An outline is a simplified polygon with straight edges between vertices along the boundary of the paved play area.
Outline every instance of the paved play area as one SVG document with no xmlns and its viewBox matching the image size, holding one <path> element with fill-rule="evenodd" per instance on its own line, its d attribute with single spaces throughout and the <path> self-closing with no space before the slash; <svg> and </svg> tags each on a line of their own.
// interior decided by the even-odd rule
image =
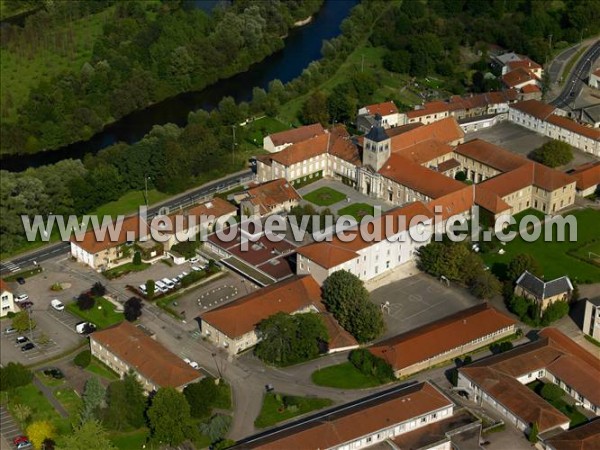
<svg viewBox="0 0 600 450">
<path fill-rule="evenodd" d="M 411 277 L 390 283 L 371 292 L 371 298 L 377 305 L 384 305 L 388 302 L 383 311 L 386 324 L 386 332 L 382 338 L 388 338 L 408 331 L 475 305 L 481 302 L 463 289 L 453 285 L 448 286 L 425 274 L 419 274 Z"/>
</svg>

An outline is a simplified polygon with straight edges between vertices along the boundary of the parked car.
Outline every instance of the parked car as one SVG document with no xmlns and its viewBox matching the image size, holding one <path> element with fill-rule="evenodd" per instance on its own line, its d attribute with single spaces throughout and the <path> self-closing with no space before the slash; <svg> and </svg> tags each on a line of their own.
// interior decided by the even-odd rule
<svg viewBox="0 0 600 450">
<path fill-rule="evenodd" d="M 197 271 L 198 272 L 202 271 L 202 268 L 198 266 L 191 266 L 191 268 L 193 271 Z"/>
<path fill-rule="evenodd" d="M 21 351 L 28 351 L 34 348 L 36 346 L 33 343 L 29 342 L 21 347 Z"/>
<path fill-rule="evenodd" d="M 23 449 L 32 447 L 32 445 L 30 441 L 26 440 L 27 441 L 23 441 L 17 444 L 16 448 L 19 449 Z"/>
<path fill-rule="evenodd" d="M 26 294 L 21 294 L 17 296 L 14 299 L 15 302 L 19 303 L 23 301 L 25 301 L 29 299 L 29 296 Z"/>
<path fill-rule="evenodd" d="M 19 303 L 18 302 L 18 306 L 22 309 L 26 309 L 31 308 L 34 306 L 34 303 L 30 301 L 23 301 Z"/>
<path fill-rule="evenodd" d="M 190 361 L 188 364 L 194 369 L 198 370 L 200 366 L 199 365 L 198 363 L 194 361 Z"/>
<path fill-rule="evenodd" d="M 171 280 L 175 285 L 180 283 L 180 280 L 176 278 L 172 278 Z"/>
<path fill-rule="evenodd" d="M 58 311 L 63 311 L 65 308 L 64 304 L 60 301 L 57 299 L 53 299 L 51 302 L 51 307 Z"/>
<path fill-rule="evenodd" d="M 17 332 L 17 330 L 16 329 L 12 327 L 9 327 L 5 329 L 4 332 L 6 335 L 11 334 Z"/>
<path fill-rule="evenodd" d="M 95 331 L 97 327 L 94 324 L 90 322 L 81 322 L 77 323 L 75 328 L 77 333 L 80 334 L 84 334 L 86 335 L 91 333 Z"/>
<path fill-rule="evenodd" d="M 31 445 L 27 436 L 20 435 L 13 438 L 13 444 L 19 448 L 25 448 L 23 447 L 19 447 L 20 444 L 22 444 L 26 443 L 30 445 Z"/>
<path fill-rule="evenodd" d="M 65 378 L 63 373 L 60 369 L 56 368 L 48 368 L 43 371 L 44 375 L 56 379 L 61 379 Z"/>
<path fill-rule="evenodd" d="M 175 288 L 175 284 L 173 283 L 171 279 L 167 278 L 162 278 L 164 279 L 160 280 L 164 284 L 166 285 L 168 289 L 172 289 Z"/>
<path fill-rule="evenodd" d="M 195 264 L 196 263 L 199 261 L 199 257 L 197 256 L 193 256 L 195 257 L 190 258 L 189 261 L 191 264 Z"/>
<path fill-rule="evenodd" d="M 272 384 L 269 384 L 265 385 L 265 388 L 266 392 L 270 392 L 274 391 L 274 388 Z"/>
<path fill-rule="evenodd" d="M 139 287 L 139 289 L 145 296 L 147 292 L 146 291 L 146 285 L 144 284 L 140 284 Z"/>
<path fill-rule="evenodd" d="M 25 336 L 20 336 L 16 338 L 16 344 L 23 344 L 29 341 L 29 338 Z"/>
<path fill-rule="evenodd" d="M 25 278 L 23 277 L 18 277 L 16 280 L 19 285 L 24 285 L 25 283 Z"/>
</svg>

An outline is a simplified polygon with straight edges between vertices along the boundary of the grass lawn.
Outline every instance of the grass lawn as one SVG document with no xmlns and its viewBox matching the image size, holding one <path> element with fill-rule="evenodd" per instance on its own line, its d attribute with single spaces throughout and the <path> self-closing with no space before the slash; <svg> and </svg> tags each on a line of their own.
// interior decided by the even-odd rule
<svg viewBox="0 0 600 450">
<path fill-rule="evenodd" d="M 112 432 L 108 435 L 111 441 L 119 450 L 140 449 L 143 447 L 150 434 L 149 429 L 144 427 L 137 430 L 132 431 L 128 432 Z M 146 448 L 149 448 L 146 444 Z"/>
<path fill-rule="evenodd" d="M 230 386 L 223 381 L 222 380 L 218 386 L 217 397 L 214 404 L 214 407 L 220 409 L 228 410 L 232 409 L 231 390 Z"/>
<path fill-rule="evenodd" d="M 256 428 L 265 428 L 300 415 L 329 406 L 333 403 L 330 399 L 322 398 L 315 398 L 292 396 L 288 396 L 284 394 L 267 393 L 264 398 L 261 411 L 255 422 Z M 291 398 L 296 406 L 286 408 L 282 400 L 286 397 Z"/>
<path fill-rule="evenodd" d="M 31 90 L 41 82 L 66 71 L 80 71 L 84 63 L 91 59 L 94 44 L 101 35 L 103 26 L 109 19 L 114 12 L 114 6 L 97 13 L 73 21 L 68 25 L 64 25 L 44 27 L 40 41 L 40 45 L 32 47 L 24 38 L 18 39 L 12 45 L 4 46 L 0 49 L 2 89 L 1 100 L 3 104 L 9 100 L 7 121 L 15 121 L 17 109 L 25 103 Z M 65 38 L 68 32 L 72 32 L 72 41 Z M 61 46 L 60 41 L 66 43 Z"/>
<path fill-rule="evenodd" d="M 52 388 L 60 386 L 64 384 L 65 380 L 64 378 L 62 379 L 56 379 L 52 377 L 47 376 L 42 372 L 44 371 L 40 371 L 35 373 L 35 375 L 44 385 Z"/>
<path fill-rule="evenodd" d="M 366 375 L 357 370 L 353 364 L 349 362 L 339 364 L 323 368 L 316 371 L 312 374 L 312 380 L 316 385 L 344 389 L 360 389 L 374 387 L 382 384 L 378 379 Z"/>
<path fill-rule="evenodd" d="M 124 318 L 123 314 L 115 311 L 115 306 L 103 297 L 100 297 L 96 299 L 95 306 L 89 310 L 81 311 L 75 302 L 67 304 L 67 308 L 70 312 L 86 321 L 93 322 L 98 328 L 105 328 L 118 323 L 122 321 Z"/>
<path fill-rule="evenodd" d="M 263 117 L 247 124 L 247 125 L 237 128 L 240 130 L 242 138 L 251 145 L 262 148 L 263 144 L 263 138 L 270 134 L 276 133 L 290 129 L 290 126 L 274 118 L 268 117 Z"/>
<path fill-rule="evenodd" d="M 305 195 L 304 199 L 316 205 L 321 206 L 329 206 L 339 202 L 345 199 L 346 195 L 334 189 L 327 187 L 321 187 Z"/>
<path fill-rule="evenodd" d="M 119 376 L 113 371 L 96 358 L 92 357 L 90 364 L 84 369 L 94 374 L 111 381 L 119 379 Z"/>
<path fill-rule="evenodd" d="M 65 388 L 54 391 L 54 395 L 61 404 L 68 412 L 71 417 L 77 417 L 82 406 L 82 400 L 76 392 L 71 388 Z"/>
<path fill-rule="evenodd" d="M 22 404 L 28 406 L 31 410 L 32 414 L 29 422 L 47 420 L 54 424 L 59 434 L 66 433 L 71 430 L 71 424 L 69 420 L 61 417 L 42 393 L 33 384 L 30 384 L 14 389 L 8 392 L 8 408 L 11 412 L 16 404 Z M 24 427 L 25 423 L 20 425 Z"/>
<path fill-rule="evenodd" d="M 137 211 L 137 207 L 145 205 L 144 191 L 134 190 L 126 193 L 118 199 L 100 206 L 89 215 L 94 215 L 103 216 L 107 215 L 113 217 L 113 218 L 119 215 L 132 213 Z M 163 193 L 153 189 L 148 191 L 148 204 L 151 205 L 166 199 L 169 198 L 169 194 Z"/>
<path fill-rule="evenodd" d="M 145 270 L 152 265 L 149 263 L 134 264 L 133 262 L 129 262 L 110 269 L 101 273 L 108 279 L 112 279 L 120 277 L 132 272 L 139 272 Z"/>
<path fill-rule="evenodd" d="M 586 416 L 580 412 L 573 406 L 567 403 L 563 398 L 568 398 L 566 392 L 563 397 L 557 400 L 551 401 L 545 400 L 564 414 L 570 419 L 570 428 L 574 427 L 581 424 L 588 422 L 588 420 Z M 537 394 L 541 396 L 541 390 L 545 383 L 539 380 L 533 382 L 526 385 Z"/>
<path fill-rule="evenodd" d="M 374 215 L 374 207 L 368 204 L 364 203 L 355 203 L 339 210 L 337 215 L 341 216 L 346 215 L 354 217 L 358 222 L 366 215 Z"/>
<path fill-rule="evenodd" d="M 600 250 L 600 226 L 600 211 L 589 209 L 573 212 L 573 214 L 577 220 L 577 242 L 557 242 L 555 227 L 553 235 L 554 241 L 544 242 L 544 228 L 537 242 L 527 242 L 518 237 L 504 246 L 505 254 L 494 253 L 482 254 L 485 263 L 492 268 L 493 272 L 500 275 L 505 271 L 507 265 L 513 257 L 521 253 L 526 253 L 531 255 L 536 259 L 540 266 L 545 279 L 550 280 L 567 274 L 572 280 L 576 280 L 580 283 L 589 283 L 600 282 L 600 266 L 592 264 L 588 258 L 589 252 L 600 253 L 593 250 Z"/>
</svg>

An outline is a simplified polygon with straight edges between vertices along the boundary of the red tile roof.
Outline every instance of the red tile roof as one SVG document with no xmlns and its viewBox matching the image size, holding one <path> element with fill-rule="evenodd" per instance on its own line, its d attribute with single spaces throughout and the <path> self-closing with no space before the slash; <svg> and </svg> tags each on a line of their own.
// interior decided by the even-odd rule
<svg viewBox="0 0 600 450">
<path fill-rule="evenodd" d="M 437 170 L 438 172 L 443 173 L 447 171 L 460 166 L 461 165 L 456 159 L 452 158 L 451 159 L 444 161 L 439 164 L 438 163 Z"/>
<path fill-rule="evenodd" d="M 209 324 L 231 338 L 240 337 L 254 330 L 259 322 L 279 312 L 290 314 L 313 305 L 318 311 L 326 311 L 321 301 L 321 288 L 311 276 L 303 276 L 293 278 L 267 287 L 200 315 L 201 320 Z"/>
<path fill-rule="evenodd" d="M 502 76 L 502 82 L 511 89 L 521 84 L 534 80 L 538 81 L 540 79 L 532 72 L 524 68 L 520 67 L 511 71 Z"/>
<path fill-rule="evenodd" d="M 356 252 L 345 247 L 336 241 L 331 243 L 325 242 L 320 242 L 307 245 L 298 248 L 297 253 L 322 267 L 327 269 L 336 267 L 359 256 Z"/>
<path fill-rule="evenodd" d="M 344 349 L 358 346 L 356 339 L 339 324 L 332 314 L 328 313 L 322 313 L 321 317 L 328 333 L 328 338 L 327 347 L 329 351 Z"/>
<path fill-rule="evenodd" d="M 443 101 L 434 101 L 432 102 L 428 102 L 421 106 L 413 110 L 407 112 L 406 115 L 409 119 L 442 113 L 457 109 L 457 105 L 452 103 L 448 103 Z"/>
<path fill-rule="evenodd" d="M 557 109 L 553 106 L 549 105 L 537 100 L 532 99 L 515 103 L 510 106 L 511 109 L 515 109 L 529 115 L 541 120 L 545 120 Z"/>
<path fill-rule="evenodd" d="M 286 144 L 293 144 L 324 134 L 325 130 L 319 122 L 314 124 L 308 125 L 276 133 L 269 135 L 274 145 L 278 146 Z"/>
<path fill-rule="evenodd" d="M 541 69 L 542 67 L 537 63 L 528 58 L 526 58 L 521 60 L 515 61 L 508 61 L 507 66 L 512 70 L 514 70 L 518 68 L 533 69 Z"/>
<path fill-rule="evenodd" d="M 572 429 L 563 432 L 550 438 L 544 439 L 547 448 L 553 450 L 597 450 L 600 446 L 600 419 L 596 419 Z"/>
<path fill-rule="evenodd" d="M 530 93 L 541 92 L 541 89 L 536 85 L 530 84 L 522 87 L 521 90 L 524 93 Z"/>
<path fill-rule="evenodd" d="M 243 201 L 248 201 L 254 205 L 259 207 L 261 216 L 270 213 L 274 207 L 289 202 L 297 202 L 301 200 L 301 197 L 293 187 L 287 180 L 282 178 L 263 183 L 250 188 L 245 192 L 250 196 Z"/>
<path fill-rule="evenodd" d="M 278 162 L 285 166 L 289 166 L 298 163 L 327 152 L 329 137 L 329 133 L 324 133 L 292 145 L 279 152 L 268 155 L 265 155 L 266 159 Z"/>
<path fill-rule="evenodd" d="M 422 141 L 412 146 L 402 148 L 394 152 L 396 154 L 404 157 L 418 164 L 425 164 L 442 156 L 450 153 L 453 151 L 452 147 L 436 139 L 428 139 L 430 140 Z"/>
<path fill-rule="evenodd" d="M 392 152 L 414 145 L 420 142 L 432 139 L 436 139 L 444 143 L 451 143 L 460 140 L 464 138 L 464 132 L 459 125 L 455 118 L 450 117 L 419 127 L 418 127 L 401 134 L 391 137 L 391 146 Z"/>
<path fill-rule="evenodd" d="M 300 425 L 284 428 L 271 434 L 267 434 L 252 441 L 240 444 L 240 448 L 258 448 L 266 450 L 315 449 L 334 448 L 384 429 L 452 406 L 452 402 L 430 384 L 425 382 L 392 392 L 385 393 L 359 403 L 353 406 L 344 408 L 325 416 L 321 415 Z"/>
<path fill-rule="evenodd" d="M 462 189 L 464 184 L 451 178 L 422 166 L 398 154 L 392 154 L 380 170 L 379 173 L 385 177 L 411 189 L 425 195 L 431 199 L 435 199 L 452 192 Z"/>
<path fill-rule="evenodd" d="M 501 172 L 507 172 L 515 169 L 527 163 L 527 159 L 489 142 L 479 139 L 474 139 L 456 147 L 454 151 L 458 154 L 480 162 Z"/>
<path fill-rule="evenodd" d="M 511 208 L 509 204 L 504 201 L 499 195 L 487 189 L 481 185 L 476 185 L 475 190 L 475 203 L 479 206 L 495 214 L 499 214 L 505 212 L 510 212 Z"/>
<path fill-rule="evenodd" d="M 371 353 L 386 360 L 395 370 L 402 370 L 415 364 L 440 355 L 469 343 L 476 339 L 516 324 L 515 320 L 484 303 L 446 317 L 405 333 L 375 344 L 369 349 Z"/>
<path fill-rule="evenodd" d="M 538 422 L 540 433 L 567 421 L 557 410 L 536 395 L 532 397 L 531 390 L 516 380 L 521 376 L 544 369 L 581 394 L 596 405 L 600 404 L 600 391 L 596 390 L 597 381 L 600 377 L 600 359 L 585 350 L 556 328 L 546 328 L 539 332 L 539 339 L 502 354 L 483 359 L 459 370 L 486 390 L 490 395 L 528 423 Z"/>
<path fill-rule="evenodd" d="M 368 113 L 374 115 L 378 114 L 384 116 L 398 113 L 398 109 L 392 100 L 387 102 L 377 104 L 369 105 L 365 107 L 367 109 Z"/>
<path fill-rule="evenodd" d="M 343 125 L 337 125 L 331 129 L 331 137 L 329 147 L 329 154 L 336 156 L 355 165 L 360 166 L 362 162 L 358 148 L 353 142 L 350 135 L 347 130 Z"/>
<path fill-rule="evenodd" d="M 145 236 L 140 236 L 139 230 L 141 221 L 139 216 L 137 215 L 123 219 L 115 240 L 111 240 L 111 233 L 107 231 L 101 239 L 98 239 L 93 229 L 86 232 L 82 241 L 77 241 L 76 236 L 72 236 L 70 240 L 89 254 L 96 254 L 103 250 L 106 250 L 125 243 L 128 241 L 128 232 L 131 232 L 134 238 L 133 240 L 137 240 Z M 150 232 L 149 225 L 145 226 L 142 223 L 142 229 L 147 228 L 146 234 Z M 113 223 L 116 231 L 118 223 Z M 100 238 L 100 233 L 98 233 Z"/>
<path fill-rule="evenodd" d="M 558 127 L 566 129 L 572 132 L 586 137 L 596 141 L 600 141 L 600 129 L 585 126 L 565 117 L 552 114 L 547 118 L 547 122 L 552 124 Z"/>
<path fill-rule="evenodd" d="M 470 210 L 474 203 L 474 187 L 465 185 L 462 182 L 463 188 L 432 200 L 427 204 L 428 208 L 436 214 L 440 214 L 439 208 L 441 207 L 441 215 L 443 221 L 454 215 L 459 215 Z"/>
<path fill-rule="evenodd" d="M 157 386 L 178 388 L 202 378 L 202 374 L 192 368 L 176 355 L 168 350 L 162 345 L 147 335 L 141 330 L 127 321 L 123 321 L 119 324 L 94 333 L 90 335 L 90 340 L 97 342 L 113 354 L 126 363 L 143 376 Z"/>
<path fill-rule="evenodd" d="M 12 291 L 9 286 L 4 280 L 0 279 L 0 292 L 11 292 L 12 294 Z"/>
<path fill-rule="evenodd" d="M 478 185 L 489 192 L 493 192 L 501 197 L 504 197 L 519 190 L 527 188 L 533 184 L 535 167 L 535 163 L 529 163 L 509 172 L 503 173 L 494 177 L 484 181 Z"/>
<path fill-rule="evenodd" d="M 577 181 L 576 186 L 578 190 L 585 190 L 591 187 L 596 186 L 600 183 L 600 161 L 596 162 L 592 162 L 576 167 L 569 175 L 573 176 Z"/>
</svg>

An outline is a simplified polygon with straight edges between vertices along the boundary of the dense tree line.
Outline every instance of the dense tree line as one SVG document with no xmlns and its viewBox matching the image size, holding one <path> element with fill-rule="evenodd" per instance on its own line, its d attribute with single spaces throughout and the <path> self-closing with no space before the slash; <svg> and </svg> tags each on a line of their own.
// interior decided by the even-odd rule
<svg viewBox="0 0 600 450">
<path fill-rule="evenodd" d="M 388 51 L 384 59 L 384 65 L 388 70 L 420 77 L 436 74 L 453 77 L 452 90 L 460 94 L 467 83 L 466 76 L 459 67 L 461 46 L 484 50 L 482 61 L 472 67 L 480 73 L 473 80 L 475 90 L 490 90 L 498 85 L 486 83 L 481 72 L 489 70 L 485 58 L 485 44 L 497 44 L 507 49 L 527 55 L 539 63 L 544 63 L 549 55 L 552 46 L 578 42 L 583 37 L 596 35 L 600 30 L 600 0 L 585 1 L 569 0 L 559 3 L 543 0 L 493 0 L 484 2 L 475 0 L 434 0 L 426 2 L 410 1 L 398 3 L 381 18 L 371 37 L 373 45 L 386 47 Z"/>
<path fill-rule="evenodd" d="M 17 121 L 9 123 L 3 122 L 1 152 L 6 153 L 24 153 L 59 147 L 68 143 L 89 138 L 105 124 L 149 104 L 184 91 L 197 90 L 241 71 L 283 46 L 283 39 L 294 22 L 315 12 L 323 0 L 302 1 L 298 0 L 265 2 L 246 0 L 232 3 L 230 8 L 215 9 L 210 16 L 199 9 L 186 9 L 180 1 L 164 1 L 157 6 L 141 1 L 115 2 L 114 14 L 104 26 L 102 37 L 95 43 L 91 60 L 83 66 L 79 72 L 66 72 L 54 78 L 42 82 L 32 90 L 26 103 L 20 108 Z M 29 18 L 24 31 L 11 33 L 28 35 L 28 29 L 39 26 L 40 16 L 55 15 L 54 8 L 47 8 Z M 63 14 L 72 2 L 65 2 L 59 9 Z M 10 36 L 5 39 L 8 46 L 18 38 Z M 87 8 L 82 14 L 94 12 L 93 8 Z M 43 40 L 31 35 L 30 40 Z M 102 2 L 101 6 L 108 6 L 111 2 Z"/>
</svg>

